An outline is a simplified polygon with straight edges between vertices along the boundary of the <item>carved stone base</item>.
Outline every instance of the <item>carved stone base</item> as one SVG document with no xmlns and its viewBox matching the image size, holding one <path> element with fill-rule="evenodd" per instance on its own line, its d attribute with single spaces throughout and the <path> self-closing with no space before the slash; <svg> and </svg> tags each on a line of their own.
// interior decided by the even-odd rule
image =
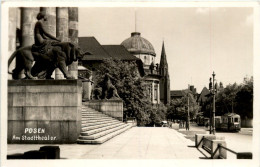
<svg viewBox="0 0 260 167">
<path fill-rule="evenodd" d="M 8 143 L 33 144 L 50 144 L 75 143 L 80 133 L 81 127 L 81 116 L 82 94 L 82 85 L 81 81 L 75 80 L 9 80 L 8 83 Z"/>
</svg>

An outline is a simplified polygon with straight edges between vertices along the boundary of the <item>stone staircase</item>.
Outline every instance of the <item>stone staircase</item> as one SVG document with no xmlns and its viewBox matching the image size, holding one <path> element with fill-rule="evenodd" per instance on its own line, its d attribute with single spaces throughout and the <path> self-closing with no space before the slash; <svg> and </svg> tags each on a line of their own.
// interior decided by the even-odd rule
<svg viewBox="0 0 260 167">
<path fill-rule="evenodd" d="M 131 124 L 127 124 L 117 120 L 102 113 L 86 106 L 82 106 L 82 126 L 81 133 L 77 141 L 78 144 L 101 144 L 127 130 L 131 128 L 132 126 Z"/>
</svg>

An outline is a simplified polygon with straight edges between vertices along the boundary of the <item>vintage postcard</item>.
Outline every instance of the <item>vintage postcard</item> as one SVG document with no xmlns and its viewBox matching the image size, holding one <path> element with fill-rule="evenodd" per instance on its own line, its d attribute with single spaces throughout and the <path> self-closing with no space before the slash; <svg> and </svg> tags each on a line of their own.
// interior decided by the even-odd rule
<svg viewBox="0 0 260 167">
<path fill-rule="evenodd" d="M 1 166 L 56 166 L 65 165 L 128 166 L 220 166 L 259 166 L 259 108 L 257 98 L 259 102 L 259 69 L 259 4 L 255 2 L 167 2 L 119 2 L 46 1 L 38 2 L 25 1 L 19 2 L 3 0 L 1 9 Z"/>
</svg>

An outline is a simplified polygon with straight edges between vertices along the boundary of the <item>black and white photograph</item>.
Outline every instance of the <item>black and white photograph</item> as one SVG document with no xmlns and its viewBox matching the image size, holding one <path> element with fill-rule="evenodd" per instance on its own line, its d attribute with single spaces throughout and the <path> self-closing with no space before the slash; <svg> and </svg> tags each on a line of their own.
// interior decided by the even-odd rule
<svg viewBox="0 0 260 167">
<path fill-rule="evenodd" d="M 51 3 L 30 2 L 14 3 L 3 0 L 1 10 L 1 160 L 2 166 L 18 166 L 24 163 L 28 166 L 42 165 L 55 166 L 77 165 L 99 163 L 103 166 L 122 166 L 180 166 L 183 162 L 184 166 L 259 166 L 259 107 L 255 98 L 259 99 L 259 61 L 259 36 L 259 4 L 253 2 L 229 3 L 199 3 L 186 2 L 181 4 L 172 2 L 140 2 L 82 3 L 55 1 Z M 158 160 L 154 164 L 151 160 Z M 108 160 L 113 160 L 111 165 Z"/>
</svg>

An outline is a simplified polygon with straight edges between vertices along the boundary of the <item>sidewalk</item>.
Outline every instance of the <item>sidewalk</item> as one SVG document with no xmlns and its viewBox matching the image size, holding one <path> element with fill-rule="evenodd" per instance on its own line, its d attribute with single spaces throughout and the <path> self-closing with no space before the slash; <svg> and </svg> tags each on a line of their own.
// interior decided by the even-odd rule
<svg viewBox="0 0 260 167">
<path fill-rule="evenodd" d="M 58 145 L 60 148 L 60 155 L 62 159 L 197 159 L 204 156 L 194 147 L 194 143 L 190 140 L 185 138 L 183 134 L 180 133 L 173 129 L 158 127 L 134 127 L 129 130 L 118 136 L 101 145 L 90 145 L 68 144 Z M 8 154 L 22 153 L 31 150 L 37 150 L 44 145 L 14 144 L 10 144 L 7 146 L 8 150 Z"/>
</svg>

